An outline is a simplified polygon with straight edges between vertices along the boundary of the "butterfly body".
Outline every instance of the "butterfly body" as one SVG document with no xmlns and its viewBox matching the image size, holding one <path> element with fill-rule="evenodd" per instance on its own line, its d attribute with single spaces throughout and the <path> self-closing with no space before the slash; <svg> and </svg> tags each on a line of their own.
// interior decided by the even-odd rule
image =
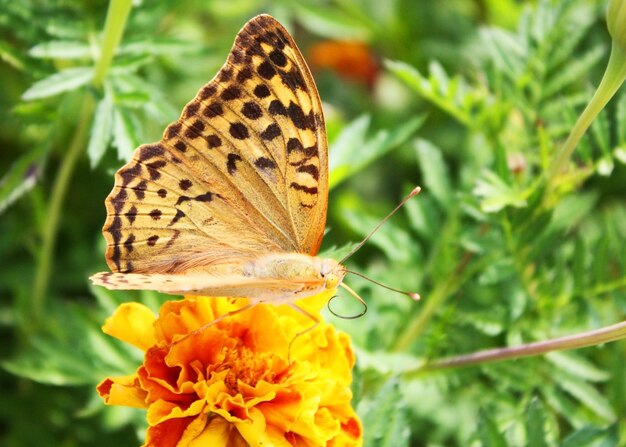
<svg viewBox="0 0 626 447">
<path fill-rule="evenodd" d="M 298 299 L 336 288 L 343 279 L 346 270 L 335 261 L 316 257 L 324 233 L 328 200 L 328 150 L 322 106 L 317 89 L 305 61 L 292 38 L 282 25 L 268 15 L 260 15 L 249 21 L 239 33 L 224 66 L 184 109 L 179 119 L 168 126 L 160 142 L 137 147 L 131 160 L 116 173 L 114 188 L 106 199 L 107 217 L 103 230 L 107 245 L 106 261 L 112 271 L 91 276 L 94 283 L 112 289 L 148 289 L 172 294 L 247 297 L 254 303 L 292 303 Z"/>
<path fill-rule="evenodd" d="M 182 295 L 246 297 L 255 303 L 270 302 L 274 304 L 288 303 L 329 290 L 336 289 L 345 276 L 345 269 L 335 261 L 298 253 L 272 253 L 238 264 L 232 263 L 223 264 L 218 268 L 212 266 L 179 273 L 130 273 L 108 272 L 99 273 L 91 277 L 93 281 L 110 289 L 135 290 L 149 289 L 171 294 Z"/>
</svg>

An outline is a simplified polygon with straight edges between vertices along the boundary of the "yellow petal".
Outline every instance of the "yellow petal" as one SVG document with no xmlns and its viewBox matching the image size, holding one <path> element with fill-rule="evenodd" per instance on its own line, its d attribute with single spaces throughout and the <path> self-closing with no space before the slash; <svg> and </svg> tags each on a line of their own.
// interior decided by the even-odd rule
<svg viewBox="0 0 626 447">
<path fill-rule="evenodd" d="M 138 408 L 144 408 L 149 407 L 145 400 L 146 392 L 140 388 L 136 374 L 106 379 L 97 386 L 97 391 L 104 400 L 107 405 L 119 405 Z"/>
<path fill-rule="evenodd" d="M 105 333 L 135 346 L 144 351 L 155 344 L 156 341 L 154 336 L 153 325 L 156 317 L 150 309 L 141 304 L 132 302 L 120 305 L 116 310 L 113 315 L 106 320 L 102 329 Z"/>
</svg>

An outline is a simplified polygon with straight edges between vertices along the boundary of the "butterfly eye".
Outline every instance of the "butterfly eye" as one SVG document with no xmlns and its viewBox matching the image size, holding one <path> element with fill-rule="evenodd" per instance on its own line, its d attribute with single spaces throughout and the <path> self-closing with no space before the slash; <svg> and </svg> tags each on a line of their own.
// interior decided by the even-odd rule
<svg viewBox="0 0 626 447">
<path fill-rule="evenodd" d="M 332 273 L 330 273 L 326 275 L 325 288 L 328 289 L 335 289 L 339 283 L 339 279 L 337 275 Z"/>
</svg>

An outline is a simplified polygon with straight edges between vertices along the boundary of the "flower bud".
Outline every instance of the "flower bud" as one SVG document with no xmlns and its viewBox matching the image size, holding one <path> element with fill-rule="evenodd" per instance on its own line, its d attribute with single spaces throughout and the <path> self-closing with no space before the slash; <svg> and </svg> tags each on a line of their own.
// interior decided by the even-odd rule
<svg viewBox="0 0 626 447">
<path fill-rule="evenodd" d="M 607 12 L 607 25 L 609 33 L 613 39 L 613 44 L 620 48 L 626 54 L 626 0 L 611 0 Z"/>
</svg>

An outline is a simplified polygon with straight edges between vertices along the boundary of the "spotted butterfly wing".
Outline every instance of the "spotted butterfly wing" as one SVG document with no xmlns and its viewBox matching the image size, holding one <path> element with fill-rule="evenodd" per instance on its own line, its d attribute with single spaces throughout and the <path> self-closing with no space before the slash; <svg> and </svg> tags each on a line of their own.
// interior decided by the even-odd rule
<svg viewBox="0 0 626 447">
<path fill-rule="evenodd" d="M 197 293 L 219 291 L 222 284 L 230 286 L 247 275 L 240 266 L 267 253 L 297 253 L 315 255 L 320 246 L 326 219 L 328 187 L 327 146 L 322 108 L 318 92 L 308 68 L 294 41 L 282 25 L 268 15 L 260 15 L 249 21 L 238 34 L 225 64 L 213 79 L 185 107 L 179 120 L 168 126 L 160 142 L 138 147 L 130 161 L 116 173 L 114 188 L 106 200 L 107 216 L 103 231 L 107 244 L 106 260 L 113 273 L 101 273 L 91 277 L 95 283 L 111 288 L 152 288 L 172 293 L 184 293 L 190 287 L 177 285 L 181 274 L 202 273 L 206 284 L 194 286 Z"/>
</svg>

